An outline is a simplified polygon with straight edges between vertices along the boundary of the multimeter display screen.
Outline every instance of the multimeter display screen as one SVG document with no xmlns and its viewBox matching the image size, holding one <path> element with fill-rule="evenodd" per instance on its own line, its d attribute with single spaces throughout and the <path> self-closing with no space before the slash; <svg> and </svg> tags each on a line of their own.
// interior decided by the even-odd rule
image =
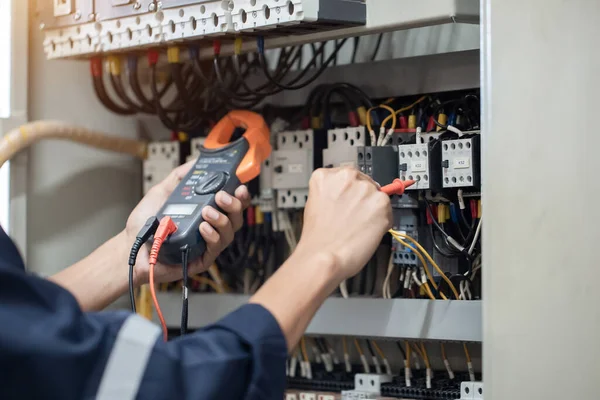
<svg viewBox="0 0 600 400">
<path fill-rule="evenodd" d="M 166 207 L 162 213 L 164 215 L 190 215 L 194 212 L 198 205 L 194 204 L 171 204 Z"/>
</svg>

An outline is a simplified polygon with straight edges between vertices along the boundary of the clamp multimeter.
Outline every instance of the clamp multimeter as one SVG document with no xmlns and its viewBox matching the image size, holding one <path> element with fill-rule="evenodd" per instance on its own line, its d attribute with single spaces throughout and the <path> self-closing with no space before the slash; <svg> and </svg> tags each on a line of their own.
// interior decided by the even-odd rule
<svg viewBox="0 0 600 400">
<path fill-rule="evenodd" d="M 215 199 L 217 192 L 224 191 L 232 195 L 240 184 L 246 183 L 259 176 L 261 164 L 271 155 L 270 132 L 262 116 L 253 112 L 237 110 L 229 113 L 212 129 L 201 149 L 201 155 L 189 172 L 182 180 L 156 216 L 160 219 L 168 215 L 179 228 L 163 244 L 158 257 L 160 262 L 172 265 L 180 264 L 182 259 L 182 250 L 187 248 L 190 262 L 202 256 L 206 248 L 206 244 L 199 231 L 199 226 L 203 222 L 202 211 L 207 205 L 219 210 Z M 246 130 L 242 137 L 237 140 L 230 142 L 236 128 L 242 128 Z"/>
</svg>

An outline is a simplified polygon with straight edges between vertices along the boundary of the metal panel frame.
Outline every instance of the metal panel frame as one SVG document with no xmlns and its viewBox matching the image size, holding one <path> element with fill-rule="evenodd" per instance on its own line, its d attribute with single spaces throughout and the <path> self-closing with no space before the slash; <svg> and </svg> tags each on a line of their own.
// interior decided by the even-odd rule
<svg viewBox="0 0 600 400">
<path fill-rule="evenodd" d="M 306 333 L 310 335 L 345 335 L 369 337 L 480 342 L 482 338 L 481 307 L 481 301 L 437 301 L 406 299 L 387 300 L 381 299 L 355 298 L 346 299 L 338 298 L 329 298 L 317 313 L 308 328 Z M 191 328 L 199 328 L 215 322 L 226 314 L 247 303 L 249 296 L 227 295 L 196 294 L 189 297 L 189 322 Z M 180 293 L 159 293 L 158 298 L 168 326 L 176 327 L 180 325 L 181 297 Z"/>
</svg>

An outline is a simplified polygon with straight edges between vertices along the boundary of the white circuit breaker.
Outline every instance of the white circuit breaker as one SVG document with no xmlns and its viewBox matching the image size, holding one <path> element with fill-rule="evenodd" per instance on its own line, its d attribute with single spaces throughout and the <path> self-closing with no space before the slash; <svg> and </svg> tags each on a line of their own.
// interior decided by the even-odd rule
<svg viewBox="0 0 600 400">
<path fill-rule="evenodd" d="M 362 147 L 366 146 L 366 138 L 365 127 L 352 127 L 329 130 L 327 134 L 328 138 L 328 144 L 327 148 L 323 150 L 323 166 L 337 167 L 348 166 L 357 167 L 357 147 Z"/>
<path fill-rule="evenodd" d="M 172 170 L 179 166 L 180 162 L 180 143 L 176 141 L 168 141 L 166 142 L 154 142 L 149 144 L 148 149 L 148 157 L 143 163 L 143 194 L 146 194 L 150 189 L 168 176 Z"/>
<path fill-rule="evenodd" d="M 206 138 L 204 137 L 199 137 L 191 140 L 190 147 L 190 154 L 187 158 L 187 162 L 198 159 L 200 155 L 201 150 L 201 146 L 205 143 Z"/>
<path fill-rule="evenodd" d="M 313 130 L 283 131 L 276 135 L 277 149 L 272 155 L 272 186 L 277 192 L 277 207 L 281 209 L 297 209 L 305 206 L 308 195 L 308 184 L 313 171 L 322 159 L 322 148 L 326 138 L 316 136 Z"/>
<path fill-rule="evenodd" d="M 452 140 L 443 141 L 442 148 L 443 188 L 457 188 L 480 187 L 480 139 L 478 134 L 474 136 Z"/>
<path fill-rule="evenodd" d="M 436 141 L 426 143 L 398 145 L 399 167 L 399 175 L 401 180 L 413 180 L 418 181 L 413 185 L 405 190 L 421 190 L 438 189 L 440 185 L 439 181 L 441 172 L 439 165 L 439 143 Z"/>
</svg>

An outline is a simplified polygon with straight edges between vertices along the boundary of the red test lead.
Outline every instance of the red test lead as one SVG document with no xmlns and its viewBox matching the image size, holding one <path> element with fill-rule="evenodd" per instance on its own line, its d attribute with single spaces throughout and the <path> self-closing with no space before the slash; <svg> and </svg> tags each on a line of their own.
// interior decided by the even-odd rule
<svg viewBox="0 0 600 400">
<path fill-rule="evenodd" d="M 409 180 L 403 181 L 399 179 L 395 179 L 391 184 L 381 187 L 380 190 L 388 195 L 402 195 L 406 189 L 416 183 L 416 180 Z"/>
</svg>

